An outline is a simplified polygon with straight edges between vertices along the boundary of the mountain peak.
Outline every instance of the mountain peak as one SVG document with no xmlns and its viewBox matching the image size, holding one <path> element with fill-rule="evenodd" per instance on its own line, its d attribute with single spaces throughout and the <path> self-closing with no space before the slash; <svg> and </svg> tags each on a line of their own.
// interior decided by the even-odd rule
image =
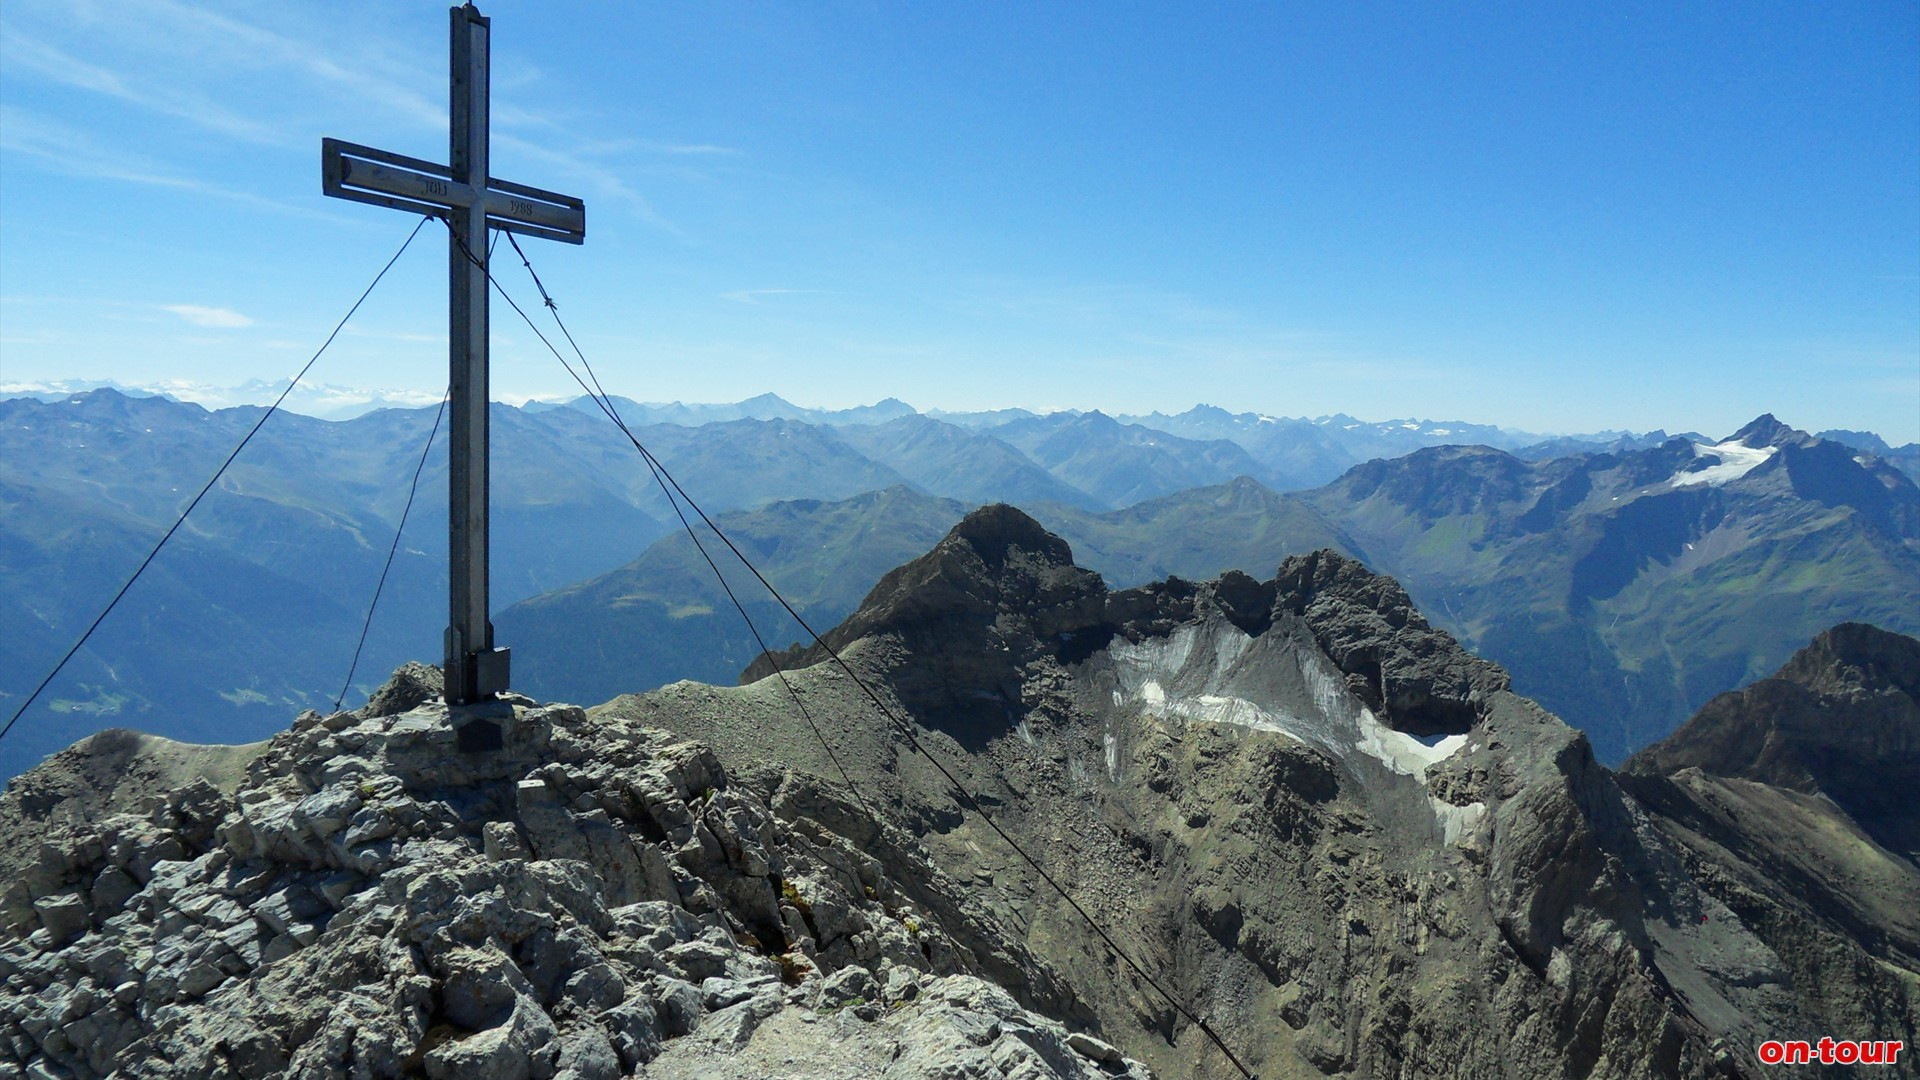
<svg viewBox="0 0 1920 1080">
<path fill-rule="evenodd" d="M 1449 635 L 1430 626 L 1397 580 L 1370 570 L 1360 562 L 1330 549 L 1288 557 L 1279 567 L 1275 582 L 1275 609 L 1303 616 L 1321 647 L 1348 676 L 1350 688 L 1395 729 L 1420 736 L 1468 731 L 1485 700 L 1510 686 L 1508 674 L 1497 665 L 1474 656 Z"/>
<path fill-rule="evenodd" d="M 767 392 L 744 400 L 737 404 L 742 407 L 783 407 L 791 409 L 798 408 L 775 393 Z"/>
<path fill-rule="evenodd" d="M 1222 407 L 1206 403 L 1198 403 L 1181 416 L 1197 419 L 1220 421 L 1229 421 L 1235 419 L 1235 415 Z"/>
<path fill-rule="evenodd" d="M 1770 413 L 1766 413 L 1749 422 L 1726 440 L 1756 449 L 1808 441 L 1810 436 L 1779 421 Z"/>
<path fill-rule="evenodd" d="M 1920 641 L 1861 623 L 1844 623 L 1822 633 L 1770 677 L 1714 698 L 1670 737 L 1630 757 L 1623 771 L 1642 776 L 1670 776 L 1689 767 L 1711 775 L 1756 781 L 1812 795 L 1824 795 L 1842 807 L 1874 838 L 1894 851 L 1920 852 L 1920 814 L 1914 810 L 1910 795 L 1920 783 Z"/>
<path fill-rule="evenodd" d="M 1848 621 L 1823 632 L 1787 662 L 1774 677 L 1799 684 L 1820 694 L 1847 695 L 1895 691 L 1920 701 L 1920 641 L 1864 623 Z"/>
<path fill-rule="evenodd" d="M 1015 549 L 1040 556 L 1043 561 L 1059 565 L 1072 565 L 1072 552 L 1066 541 L 1049 532 L 1034 519 L 1016 507 L 1001 503 L 981 507 L 971 512 L 949 532 L 949 539 L 963 541 L 990 567 L 996 570 L 1003 569 Z"/>
<path fill-rule="evenodd" d="M 1074 565 L 1070 546 L 1023 512 L 1007 504 L 991 504 L 968 513 L 931 551 L 883 575 L 852 615 L 824 636 L 826 646 L 838 652 L 867 637 L 891 637 L 904 646 L 904 667 L 894 673 L 896 688 L 911 705 L 978 731 L 1004 715 L 1001 707 L 958 688 L 996 688 L 1005 700 L 1017 700 L 1018 666 L 1101 624 L 1108 588 L 1097 573 Z M 741 678 L 752 682 L 782 668 L 809 665 L 828 658 L 826 650 L 816 645 L 756 659 Z"/>
</svg>

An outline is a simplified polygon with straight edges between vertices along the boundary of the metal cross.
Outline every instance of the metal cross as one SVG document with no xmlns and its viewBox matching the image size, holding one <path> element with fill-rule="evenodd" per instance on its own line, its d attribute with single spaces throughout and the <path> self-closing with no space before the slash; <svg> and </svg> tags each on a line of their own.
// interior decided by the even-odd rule
<svg viewBox="0 0 1920 1080">
<path fill-rule="evenodd" d="M 450 164 L 444 166 L 333 139 L 322 139 L 323 190 L 326 195 L 443 218 L 449 226 L 450 404 L 450 620 L 445 636 L 445 698 L 450 706 L 487 701 L 510 686 L 509 649 L 495 647 L 489 609 L 488 324 L 488 229 L 497 229 L 578 244 L 584 241 L 584 203 L 579 199 L 491 178 L 489 171 L 489 21 L 470 3 L 450 10 Z"/>
</svg>

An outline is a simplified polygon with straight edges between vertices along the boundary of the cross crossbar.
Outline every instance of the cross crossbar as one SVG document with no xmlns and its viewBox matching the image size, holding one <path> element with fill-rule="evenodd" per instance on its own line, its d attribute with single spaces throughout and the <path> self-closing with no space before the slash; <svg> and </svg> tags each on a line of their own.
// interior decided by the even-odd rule
<svg viewBox="0 0 1920 1080">
<path fill-rule="evenodd" d="M 325 195 L 447 219 L 454 209 L 471 209 L 476 201 L 473 186 L 452 179 L 449 167 L 332 138 L 322 139 L 323 190 Z M 494 178 L 481 193 L 488 227 L 575 244 L 584 243 L 585 213 L 583 200 Z"/>
</svg>

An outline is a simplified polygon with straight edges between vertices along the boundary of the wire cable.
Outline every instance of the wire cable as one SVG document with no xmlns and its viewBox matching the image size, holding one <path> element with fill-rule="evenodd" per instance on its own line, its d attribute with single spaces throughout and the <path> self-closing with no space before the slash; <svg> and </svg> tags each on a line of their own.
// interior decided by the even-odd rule
<svg viewBox="0 0 1920 1080">
<path fill-rule="evenodd" d="M 349 669 L 342 687 L 333 704 L 334 711 L 338 712 L 342 702 L 351 687 L 380 597 L 392 566 L 416 495 L 419 482 L 444 415 L 451 391 L 443 395 L 427 440 L 413 474 L 407 498 L 392 542 L 367 611 Z"/>
<path fill-rule="evenodd" d="M 1257 1080 L 1257 1076 L 1238 1057 L 1224 1039 L 1206 1019 L 1193 1011 L 1176 998 L 1123 949 L 1110 933 L 1021 845 L 1001 827 L 947 767 L 924 746 L 912 730 L 912 725 L 897 715 L 872 688 L 807 621 L 685 491 L 668 470 L 645 447 L 618 416 L 587 359 L 572 338 L 558 314 L 557 306 L 534 274 L 535 281 L 550 312 L 592 380 L 592 389 L 580 376 L 483 265 L 483 269 L 500 294 L 610 419 L 619 427 L 654 472 L 657 482 L 662 477 L 792 618 L 860 689 L 912 748 L 936 768 L 965 805 L 1046 882 L 1118 958 L 1177 1012 L 1201 1031 L 1221 1052 L 1241 1075 L 1249 1080 Z M 762 651 L 785 682 L 785 675 L 770 651 L 766 650 Z M 509 234 L 509 239 L 532 275 L 531 263 Z M 714 570 L 730 598 L 734 595 L 715 565 Z M 848 778 L 849 789 L 857 793 L 857 789 Z M 736 599 L 736 606 L 745 618 L 745 612 Z M 683 525 L 688 520 L 682 515 Z"/>
<path fill-rule="evenodd" d="M 755 622 L 693 527 L 668 484 L 670 476 L 663 478 L 663 469 L 633 434 L 619 414 L 610 397 L 602 390 L 597 394 L 578 378 L 550 342 L 488 270 L 489 281 L 550 351 L 556 355 L 587 394 L 640 452 L 654 479 L 691 540 L 748 629 L 762 655 L 768 656 L 781 683 L 864 815 L 877 824 L 879 819 L 869 806 L 805 704 L 802 697 L 774 656 Z M 558 306 L 546 289 L 511 233 L 503 231 L 535 283 L 544 303 L 591 377 L 593 372 L 558 314 Z M 593 379 L 594 389 L 600 386 L 596 375 Z"/>
<path fill-rule="evenodd" d="M 345 325 L 410 245 L 429 218 L 423 216 L 397 250 L 366 287 L 316 351 L 235 447 L 108 603 L 79 638 L 15 711 L 0 730 L 0 740 L 10 732 L 19 719 L 81 649 L 184 523 L 195 508 L 217 483 L 241 452 L 335 340 Z"/>
</svg>

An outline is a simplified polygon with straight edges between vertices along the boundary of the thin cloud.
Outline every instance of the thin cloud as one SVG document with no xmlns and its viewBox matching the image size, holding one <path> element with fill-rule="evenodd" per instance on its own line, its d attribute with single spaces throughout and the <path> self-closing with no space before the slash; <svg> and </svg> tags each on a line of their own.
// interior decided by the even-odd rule
<svg viewBox="0 0 1920 1080">
<path fill-rule="evenodd" d="M 760 297 L 792 295 L 829 295 L 829 290 L 789 288 L 766 288 L 738 290 L 720 294 L 721 298 L 734 302 L 750 304 L 758 303 Z"/>
<path fill-rule="evenodd" d="M 211 82 L 244 72 L 272 70 L 280 80 L 303 79 L 319 84 L 320 98 L 350 96 L 424 126 L 445 127 L 447 112 L 408 77 L 405 65 L 389 61 L 366 47 L 342 61 L 331 58 L 311 40 L 298 39 L 187 4 L 154 0 L 143 6 L 137 35 L 120 20 L 102 20 L 73 30 L 84 34 L 90 52 L 120 54 L 111 68 L 81 60 L 57 46 L 12 30 L 0 38 L 0 53 L 11 73 L 31 74 L 52 83 L 99 94 L 244 142 L 281 147 L 305 144 L 280 117 L 244 115 L 227 106 L 235 88 L 216 89 Z"/>
<path fill-rule="evenodd" d="M 647 143 L 646 147 L 660 153 L 675 155 L 712 155 L 739 156 L 744 152 L 735 148 L 711 144 Z"/>
<path fill-rule="evenodd" d="M 492 136 L 492 146 L 548 163 L 593 185 L 602 194 L 626 204 L 643 220 L 677 237 L 685 238 L 683 231 L 660 215 L 646 198 L 632 187 L 614 170 L 588 161 L 578 156 L 530 143 L 516 137 L 495 132 Z M 546 187 L 534 180 L 518 180 Z"/>
<path fill-rule="evenodd" d="M 171 312 L 193 325 L 208 328 L 231 329 L 253 326 L 254 320 L 231 309 L 189 304 L 161 305 L 162 309 Z"/>
<path fill-rule="evenodd" d="M 60 84 L 119 97 L 129 97 L 130 93 L 120 78 L 108 70 L 72 57 L 54 47 L 21 34 L 11 31 L 0 34 L 0 53 L 15 72 L 22 70 L 32 71 Z"/>
<path fill-rule="evenodd" d="M 60 174 L 75 178 L 119 181 L 207 195 L 281 213 L 337 221 L 343 218 L 180 174 L 175 170 L 131 151 L 103 147 L 85 133 L 18 109 L 0 107 L 0 149 L 33 157 Z"/>
<path fill-rule="evenodd" d="M 221 61 L 233 67 L 270 65 L 294 68 L 349 94 L 389 107 L 420 123 L 443 127 L 447 114 L 444 106 L 414 88 L 418 80 L 398 75 L 397 71 L 377 72 L 381 58 L 364 54 L 354 57 L 352 70 L 316 51 L 311 41 L 297 40 L 262 27 L 189 5 L 163 0 L 149 0 L 145 8 L 163 19 L 200 28 L 199 42 L 222 49 Z"/>
<path fill-rule="evenodd" d="M 176 82 L 147 86 L 132 86 L 115 73 L 78 59 L 50 45 L 14 32 L 0 39 L 0 53 L 11 67 L 31 71 L 58 84 L 102 94 L 147 110 L 176 118 L 239 140 L 262 145 L 287 145 L 288 139 L 269 125 L 238 115 L 207 96 L 182 89 Z"/>
<path fill-rule="evenodd" d="M 372 112 L 368 122 L 377 128 L 379 115 L 415 128 L 444 132 L 447 121 L 445 102 L 434 88 L 444 63 L 429 52 L 396 47 L 371 34 L 344 38 L 329 24 L 284 7 L 225 13 L 180 0 L 149 0 L 136 24 L 71 8 L 33 28 L 17 24 L 0 29 L 0 58 L 11 76 L 90 93 L 236 141 L 301 149 L 316 117 L 276 115 L 276 104 L 304 110 L 326 101 L 329 118 L 344 101 Z M 696 141 L 642 140 L 623 146 L 580 136 L 551 111 L 498 100 L 493 111 L 495 149 L 557 172 L 557 177 L 517 176 L 512 178 L 550 188 L 585 187 L 584 196 L 617 202 L 643 221 L 681 238 L 685 237 L 634 185 L 635 169 L 608 165 L 605 154 L 628 152 L 687 161 L 736 155 L 732 148 Z M 124 152 L 71 146 L 25 145 L 9 131 L 0 138 L 73 174 L 231 195 L 190 176 L 185 166 L 129 162 Z M 267 73 L 292 95 L 247 93 Z M 514 127 L 542 133 L 539 146 L 511 134 Z M 539 82 L 540 72 L 527 69 L 509 84 Z"/>
</svg>

